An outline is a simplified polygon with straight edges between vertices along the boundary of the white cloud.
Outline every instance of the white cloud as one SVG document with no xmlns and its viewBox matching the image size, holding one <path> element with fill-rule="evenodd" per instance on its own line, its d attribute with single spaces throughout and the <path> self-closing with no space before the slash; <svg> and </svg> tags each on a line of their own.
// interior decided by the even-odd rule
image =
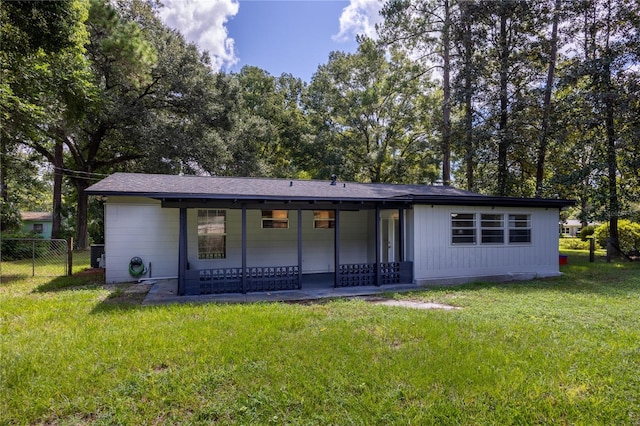
<svg viewBox="0 0 640 426">
<path fill-rule="evenodd" d="M 160 17 L 168 26 L 181 32 L 188 41 L 196 43 L 201 49 L 209 52 L 213 69 L 217 71 L 231 66 L 238 62 L 234 49 L 234 40 L 229 37 L 225 25 L 229 19 L 238 13 L 239 3 L 233 0 L 162 0 L 163 6 L 159 12 Z"/>
<path fill-rule="evenodd" d="M 375 24 L 381 22 L 382 18 L 379 13 L 383 5 L 383 1 L 379 0 L 350 0 L 350 4 L 344 8 L 339 20 L 340 24 L 340 32 L 332 37 L 336 41 L 346 41 L 357 35 L 365 35 L 371 38 L 376 38 Z"/>
</svg>

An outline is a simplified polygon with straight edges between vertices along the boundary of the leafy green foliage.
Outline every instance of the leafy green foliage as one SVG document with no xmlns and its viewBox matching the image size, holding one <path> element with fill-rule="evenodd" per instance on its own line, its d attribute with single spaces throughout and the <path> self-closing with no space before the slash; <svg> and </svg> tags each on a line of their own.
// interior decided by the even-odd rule
<svg viewBox="0 0 640 426">
<path fill-rule="evenodd" d="M 595 225 L 587 225 L 580 229 L 579 236 L 581 240 L 586 241 L 588 237 L 590 237 L 594 234 L 596 227 Z"/>
<path fill-rule="evenodd" d="M 332 52 L 328 64 L 319 67 L 309 88 L 307 105 L 312 123 L 320 129 L 314 143 L 324 164 L 324 175 L 335 173 L 345 180 L 372 182 L 428 182 L 436 180 L 438 164 L 430 137 L 431 114 L 434 106 L 430 98 L 419 93 L 419 87 L 424 83 L 419 73 L 401 53 L 395 52 L 388 61 L 383 50 L 369 39 L 361 39 L 357 54 Z"/>
<path fill-rule="evenodd" d="M 640 250 L 640 224 L 632 222 L 628 220 L 620 220 L 618 223 L 619 243 L 619 247 L 624 253 L 628 253 L 633 250 Z M 593 235 L 596 240 L 602 247 L 606 247 L 606 240 L 610 237 L 609 227 L 609 223 L 604 223 L 596 228 Z"/>
</svg>

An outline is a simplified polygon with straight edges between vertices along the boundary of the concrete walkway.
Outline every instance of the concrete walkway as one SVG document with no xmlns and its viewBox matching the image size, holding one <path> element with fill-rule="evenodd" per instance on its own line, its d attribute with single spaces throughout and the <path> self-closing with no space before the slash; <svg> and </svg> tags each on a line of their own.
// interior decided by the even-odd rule
<svg viewBox="0 0 640 426">
<path fill-rule="evenodd" d="M 401 284 L 395 285 L 336 288 L 315 288 L 268 292 L 253 292 L 245 294 L 237 293 L 217 294 L 213 295 L 177 296 L 177 279 L 168 279 L 170 280 L 147 281 L 148 284 L 154 284 L 141 304 L 148 305 L 179 303 L 244 303 L 290 301 L 307 301 L 332 298 L 379 295 L 384 293 L 408 291 L 424 289 L 425 288 L 414 284 Z"/>
</svg>

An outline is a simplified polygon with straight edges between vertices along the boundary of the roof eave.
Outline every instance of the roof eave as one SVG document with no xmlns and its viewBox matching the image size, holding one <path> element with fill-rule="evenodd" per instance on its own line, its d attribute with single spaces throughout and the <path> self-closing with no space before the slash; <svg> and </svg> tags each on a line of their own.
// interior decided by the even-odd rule
<svg viewBox="0 0 640 426">
<path fill-rule="evenodd" d="M 529 207 L 560 208 L 576 205 L 574 200 L 558 199 L 529 198 L 449 195 L 385 197 L 376 198 L 372 197 L 319 197 L 297 196 L 259 195 L 221 194 L 177 193 L 131 192 L 109 191 L 92 190 L 85 192 L 89 195 L 102 196 L 121 196 L 150 198 L 160 200 L 189 200 L 198 199 L 202 200 L 241 201 L 259 201 L 259 200 L 280 202 L 293 201 L 345 202 L 394 203 L 403 202 L 417 204 L 471 206 Z"/>
</svg>

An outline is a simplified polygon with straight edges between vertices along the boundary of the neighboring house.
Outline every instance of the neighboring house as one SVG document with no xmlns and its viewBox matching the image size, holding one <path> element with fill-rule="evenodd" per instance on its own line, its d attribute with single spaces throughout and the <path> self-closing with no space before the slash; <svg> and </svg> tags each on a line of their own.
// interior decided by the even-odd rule
<svg viewBox="0 0 640 426">
<path fill-rule="evenodd" d="M 132 281 L 131 259 L 139 256 L 145 264 L 146 274 L 155 277 L 177 277 L 179 294 L 196 294 L 296 289 L 310 285 L 349 286 L 413 283 L 420 285 L 460 283 L 483 279 L 495 280 L 559 276 L 558 254 L 558 225 L 560 208 L 574 204 L 567 200 L 486 196 L 445 186 L 372 184 L 331 181 L 153 175 L 116 173 L 88 188 L 86 194 L 104 197 L 105 203 L 106 282 Z M 134 264 L 136 273 L 142 269 Z"/>
<path fill-rule="evenodd" d="M 576 219 L 566 219 L 565 221 L 559 222 L 560 228 L 560 233 L 565 236 L 574 237 L 579 236 L 580 231 L 583 226 L 581 221 Z M 597 225 L 597 223 L 592 222 L 587 225 Z"/>
<path fill-rule="evenodd" d="M 52 226 L 53 216 L 52 218 L 52 213 L 44 212 L 21 212 L 21 217 L 22 225 L 21 230 L 26 233 L 34 233 L 43 238 L 51 238 Z"/>
</svg>

